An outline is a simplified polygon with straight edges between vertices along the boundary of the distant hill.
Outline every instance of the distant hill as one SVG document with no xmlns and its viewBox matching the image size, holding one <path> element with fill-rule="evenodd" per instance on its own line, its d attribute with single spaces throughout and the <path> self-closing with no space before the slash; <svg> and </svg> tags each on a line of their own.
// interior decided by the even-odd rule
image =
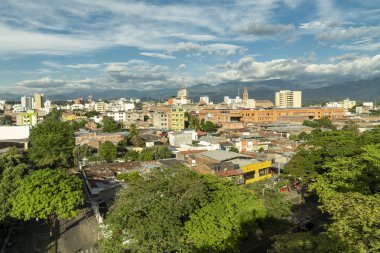
<svg viewBox="0 0 380 253">
<path fill-rule="evenodd" d="M 237 81 L 222 83 L 217 85 L 213 85 L 202 83 L 187 87 L 190 95 L 194 102 L 197 102 L 200 96 L 208 95 L 212 101 L 218 102 L 223 101 L 224 96 L 236 97 L 238 94 L 242 95 L 245 86 L 247 86 L 251 98 L 262 100 L 266 99 L 274 101 L 274 95 L 275 91 L 286 89 L 303 91 L 303 104 L 317 103 L 331 101 L 340 99 L 349 98 L 361 101 L 367 100 L 374 101 L 380 101 L 380 77 L 366 80 L 349 81 L 342 83 L 316 88 L 310 88 L 290 81 L 279 79 L 267 80 L 248 82 L 241 82 Z M 62 100 L 73 99 L 79 97 L 87 98 L 88 95 L 93 95 L 93 99 L 113 99 L 122 97 L 131 98 L 140 98 L 144 101 L 151 99 L 156 100 L 165 100 L 172 96 L 176 96 L 178 88 L 161 88 L 163 89 L 151 90 L 121 89 L 99 90 L 79 90 L 74 92 L 62 94 L 51 94 L 46 96 L 53 100 Z M 9 93 L 0 94 L 0 99 L 19 100 L 21 95 Z"/>
</svg>

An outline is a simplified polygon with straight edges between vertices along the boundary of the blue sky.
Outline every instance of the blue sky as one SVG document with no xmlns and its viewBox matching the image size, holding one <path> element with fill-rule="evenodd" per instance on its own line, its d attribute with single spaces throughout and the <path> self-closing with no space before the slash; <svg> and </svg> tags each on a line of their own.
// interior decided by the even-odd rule
<svg viewBox="0 0 380 253">
<path fill-rule="evenodd" d="M 27 94 L 40 91 L 47 93 L 61 93 L 81 89 L 155 89 L 163 87 L 181 87 L 201 83 L 216 84 L 229 81 L 252 81 L 279 78 L 286 79 L 298 84 L 313 86 L 313 83 L 328 83 L 380 76 L 380 2 L 372 0 L 230 0 L 198 0 L 174 1 L 166 0 L 140 1 L 96 0 L 0 0 L 0 92 L 14 92 Z"/>
</svg>

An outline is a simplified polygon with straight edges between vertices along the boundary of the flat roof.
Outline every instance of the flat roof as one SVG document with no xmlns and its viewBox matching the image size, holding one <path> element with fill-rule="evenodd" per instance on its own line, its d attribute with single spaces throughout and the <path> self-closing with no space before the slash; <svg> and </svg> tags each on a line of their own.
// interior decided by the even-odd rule
<svg viewBox="0 0 380 253">
<path fill-rule="evenodd" d="M 236 158 L 242 157 L 246 158 L 250 158 L 250 156 L 245 155 L 233 152 L 220 150 L 215 150 L 211 151 L 208 151 L 200 154 L 201 156 L 205 156 L 215 160 L 222 161 L 230 160 Z"/>
<path fill-rule="evenodd" d="M 22 140 L 24 140 L 29 138 L 30 130 L 29 126 L 0 126 L 0 141 Z"/>
</svg>

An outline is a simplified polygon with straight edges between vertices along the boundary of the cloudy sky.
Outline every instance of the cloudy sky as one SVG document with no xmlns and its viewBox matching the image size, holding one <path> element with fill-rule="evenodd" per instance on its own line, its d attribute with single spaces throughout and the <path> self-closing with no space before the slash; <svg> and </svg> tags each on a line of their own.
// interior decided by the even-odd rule
<svg viewBox="0 0 380 253">
<path fill-rule="evenodd" d="M 72 91 L 76 89 L 114 89 L 121 88 L 154 89 L 164 87 L 182 87 L 204 82 L 212 84 L 235 80 L 250 81 L 279 78 L 310 86 L 314 83 L 326 83 L 380 76 L 380 1 L 370 0 L 203 0 L 154 0 L 148 1 L 116 0 L 0 0 L 0 92 L 32 93 L 38 91 L 53 93 Z"/>
</svg>

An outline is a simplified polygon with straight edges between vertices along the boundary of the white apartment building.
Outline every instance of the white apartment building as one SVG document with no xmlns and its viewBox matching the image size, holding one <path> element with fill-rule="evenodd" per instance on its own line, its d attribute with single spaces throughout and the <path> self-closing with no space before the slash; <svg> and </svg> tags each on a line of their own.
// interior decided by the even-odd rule
<svg viewBox="0 0 380 253">
<path fill-rule="evenodd" d="M 335 101 L 326 103 L 325 107 L 332 108 L 343 108 L 347 110 L 352 108 L 356 105 L 356 101 L 351 100 L 348 98 L 344 99 L 346 100 L 339 101 Z"/>
<path fill-rule="evenodd" d="M 22 98 L 21 96 L 21 105 L 25 111 L 34 109 L 34 98 L 32 97 L 23 96 Z"/>
<path fill-rule="evenodd" d="M 210 100 L 208 96 L 201 96 L 199 102 L 199 104 L 203 104 L 208 105 L 210 104 Z"/>
<path fill-rule="evenodd" d="M 0 100 L 0 110 L 4 110 L 5 108 L 6 100 Z"/>
<path fill-rule="evenodd" d="M 281 90 L 283 91 L 276 92 L 275 95 L 275 106 L 281 108 L 298 108 L 302 107 L 302 92 L 300 91 L 295 91 L 285 90 Z"/>
<path fill-rule="evenodd" d="M 155 128 L 164 129 L 169 129 L 169 117 L 167 112 L 161 112 L 157 111 L 153 113 L 153 125 Z"/>
</svg>

